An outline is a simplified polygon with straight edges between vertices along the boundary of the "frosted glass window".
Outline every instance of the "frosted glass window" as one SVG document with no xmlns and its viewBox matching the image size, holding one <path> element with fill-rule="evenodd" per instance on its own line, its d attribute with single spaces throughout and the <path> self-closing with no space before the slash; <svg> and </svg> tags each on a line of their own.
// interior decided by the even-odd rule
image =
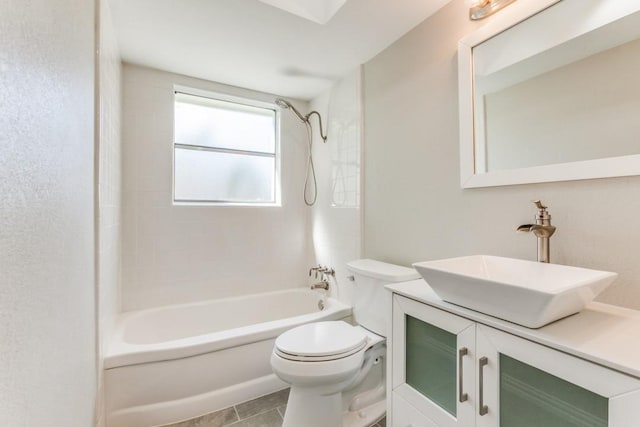
<svg viewBox="0 0 640 427">
<path fill-rule="evenodd" d="M 174 200 L 180 202 L 210 202 L 271 204 L 277 202 L 277 167 L 276 114 L 275 109 L 176 92 L 174 108 Z"/>
<path fill-rule="evenodd" d="M 275 166 L 275 159 L 269 157 L 247 156 L 218 152 L 212 152 L 175 148 L 175 192 L 177 200 L 188 201 L 267 202 L 272 202 L 274 198 L 274 182 L 273 177 Z"/>
<path fill-rule="evenodd" d="M 175 144 L 221 148 L 268 153 L 275 153 L 275 110 L 198 96 L 176 93 L 175 100 Z"/>
</svg>

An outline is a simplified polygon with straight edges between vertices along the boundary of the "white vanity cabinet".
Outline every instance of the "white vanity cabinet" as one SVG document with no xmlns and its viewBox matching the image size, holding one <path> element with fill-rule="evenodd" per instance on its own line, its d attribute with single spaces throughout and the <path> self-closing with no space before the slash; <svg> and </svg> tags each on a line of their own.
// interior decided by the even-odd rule
<svg viewBox="0 0 640 427">
<path fill-rule="evenodd" d="M 446 427 L 450 426 L 479 427 L 627 427 L 640 426 L 640 380 L 636 378 L 463 317 L 394 293 L 393 300 L 391 347 L 391 377 L 390 422 L 393 427 Z"/>
<path fill-rule="evenodd" d="M 474 365 L 476 326 L 474 322 L 428 306 L 395 294 L 393 299 L 392 346 L 392 387 L 394 395 L 403 399 L 440 427 L 461 426 L 474 426 L 474 400 L 471 395 L 475 385 L 474 372 Z M 393 426 L 406 426 L 393 422 Z"/>
</svg>

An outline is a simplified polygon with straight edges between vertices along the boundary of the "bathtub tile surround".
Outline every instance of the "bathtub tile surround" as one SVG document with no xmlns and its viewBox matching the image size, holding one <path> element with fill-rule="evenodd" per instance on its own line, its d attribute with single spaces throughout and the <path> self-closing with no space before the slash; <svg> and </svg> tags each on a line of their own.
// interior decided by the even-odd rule
<svg viewBox="0 0 640 427">
<path fill-rule="evenodd" d="M 123 68 L 123 176 L 122 307 L 124 311 L 270 291 L 305 285 L 307 266 L 314 263 L 311 251 L 310 214 L 300 195 L 304 183 L 307 146 L 305 128 L 293 114 L 281 114 L 281 161 L 282 207 L 248 206 L 176 205 L 172 203 L 173 125 L 174 85 L 253 99 L 265 102 L 274 102 L 276 96 L 124 63 Z M 296 103 L 296 108 L 306 112 L 306 104 Z"/>
<path fill-rule="evenodd" d="M 99 102 L 95 117 L 99 127 L 98 148 L 99 152 L 98 173 L 98 209 L 96 219 L 98 223 L 96 237 L 98 280 L 97 286 L 98 334 L 98 396 L 96 406 L 96 427 L 103 427 L 105 423 L 104 416 L 104 396 L 103 363 L 120 309 L 121 235 L 122 222 L 121 213 L 121 62 L 115 30 L 108 1 L 99 1 L 100 14 L 99 39 Z"/>
<path fill-rule="evenodd" d="M 165 427 L 280 427 L 282 423 L 287 401 L 289 394 L 289 388 L 287 388 L 268 395 L 199 417 L 173 424 L 162 426 Z M 383 418 L 370 427 L 386 427 L 386 419 Z"/>
<path fill-rule="evenodd" d="M 312 208 L 313 249 L 317 263 L 334 267 L 336 272 L 335 279 L 337 294 L 341 301 L 351 304 L 353 287 L 346 279 L 347 274 L 346 265 L 348 261 L 361 258 L 361 170 L 362 116 L 361 87 L 362 81 L 361 68 L 352 71 L 334 84 L 330 90 L 311 101 L 310 109 L 317 110 L 327 119 L 325 132 L 329 135 L 326 144 L 321 143 L 320 136 L 315 128 L 313 150 L 314 162 L 318 179 L 318 201 Z"/>
</svg>

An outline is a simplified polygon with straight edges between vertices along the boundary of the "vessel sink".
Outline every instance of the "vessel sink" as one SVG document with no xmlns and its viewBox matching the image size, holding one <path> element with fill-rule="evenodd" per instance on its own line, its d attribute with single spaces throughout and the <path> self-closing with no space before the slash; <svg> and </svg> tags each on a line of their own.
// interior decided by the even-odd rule
<svg viewBox="0 0 640 427">
<path fill-rule="evenodd" d="M 617 273 L 593 270 L 582 268 L 485 255 L 477 255 L 416 263 L 412 264 L 433 290 L 442 300 L 531 328 L 539 328 L 549 323 L 580 311 L 597 295 L 612 283 L 618 277 Z"/>
</svg>

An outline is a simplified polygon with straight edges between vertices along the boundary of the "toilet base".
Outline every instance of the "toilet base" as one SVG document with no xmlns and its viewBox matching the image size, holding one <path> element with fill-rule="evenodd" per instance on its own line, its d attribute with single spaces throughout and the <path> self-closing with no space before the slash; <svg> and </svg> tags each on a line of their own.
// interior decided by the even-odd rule
<svg viewBox="0 0 640 427">
<path fill-rule="evenodd" d="M 386 411 L 386 402 L 384 398 L 365 407 L 350 411 L 343 411 L 344 405 L 341 392 L 325 396 L 319 395 L 309 389 L 292 387 L 290 393 L 282 427 L 325 427 L 329 426 L 342 427 L 369 427 L 385 415 Z"/>
<path fill-rule="evenodd" d="M 386 413 L 386 401 L 383 400 L 356 412 L 346 412 L 343 414 L 342 427 L 368 427 L 382 418 Z"/>
<path fill-rule="evenodd" d="M 368 427 L 383 417 L 386 413 L 386 400 L 383 395 L 381 399 L 364 407 L 357 410 L 343 412 L 342 417 L 342 427 Z"/>
<path fill-rule="evenodd" d="M 342 426 L 342 395 L 340 392 L 327 395 L 319 395 L 316 389 L 298 387 L 292 386 L 289 397 L 282 427 L 317 427 L 338 426 Z"/>
</svg>

